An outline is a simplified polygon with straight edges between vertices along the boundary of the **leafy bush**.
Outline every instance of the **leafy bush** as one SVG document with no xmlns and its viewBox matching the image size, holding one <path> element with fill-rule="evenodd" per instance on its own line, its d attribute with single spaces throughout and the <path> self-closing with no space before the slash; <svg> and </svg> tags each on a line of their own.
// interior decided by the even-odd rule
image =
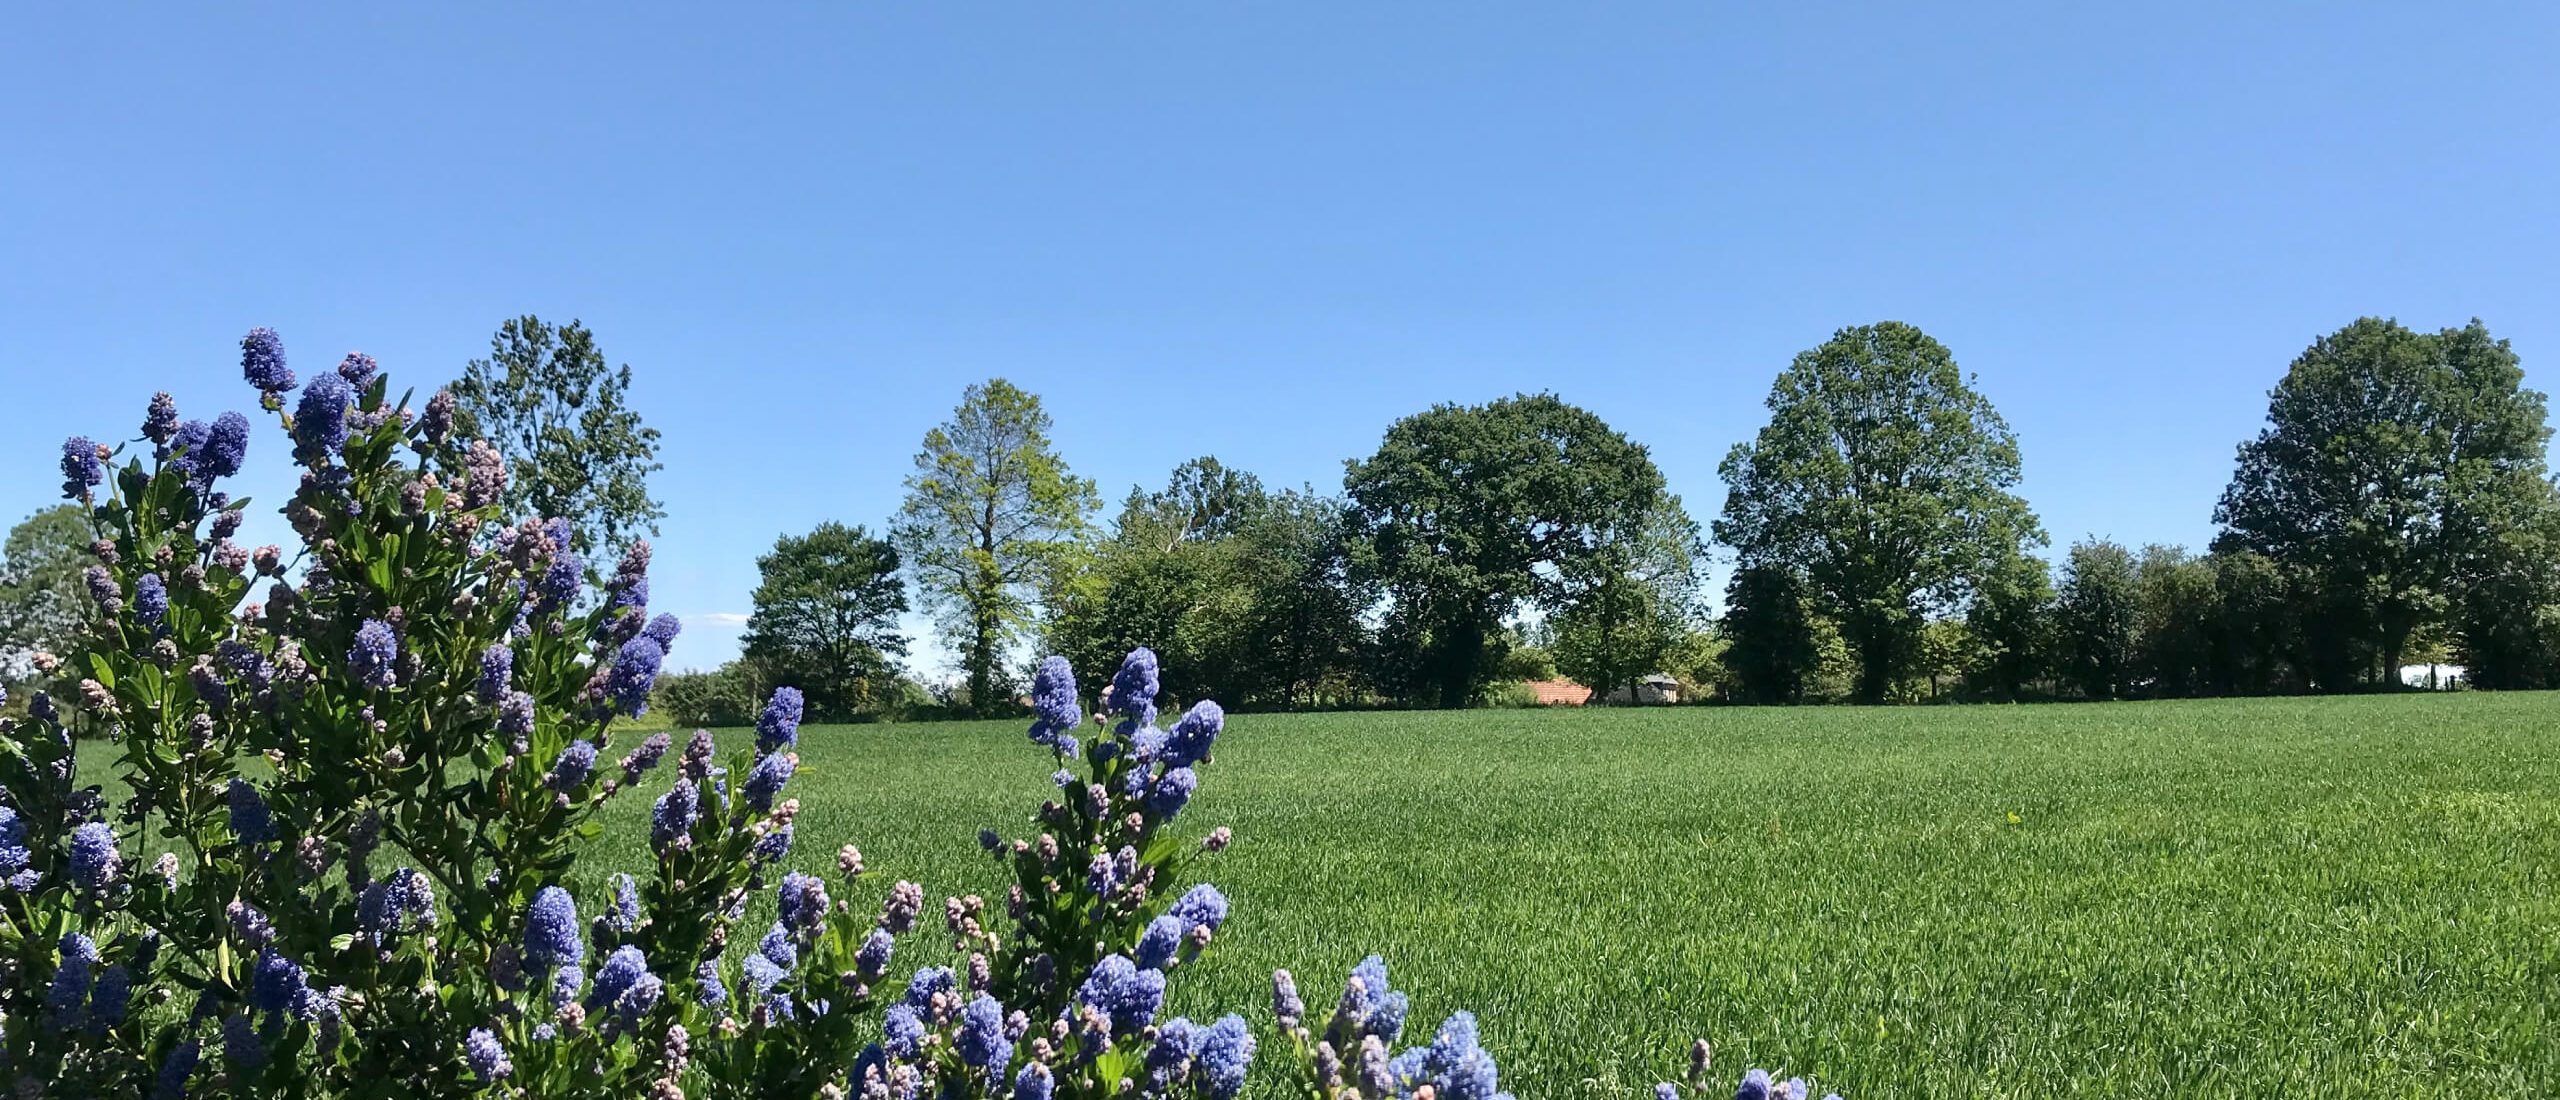
<svg viewBox="0 0 2560 1100">
<path fill-rule="evenodd" d="M 1117 720 L 1078 743 L 1084 715 L 1064 659 L 1038 666 L 1031 738 L 1051 752 L 1058 791 L 1019 838 L 980 834 L 1011 879 L 1000 922 L 980 897 L 946 898 L 943 927 L 966 965 L 891 974 L 899 942 L 925 922 L 926 893 L 912 882 L 869 888 L 859 851 L 841 848 L 835 877 L 773 873 L 793 844 L 800 693 L 777 688 L 758 714 L 754 742 L 721 759 L 711 736 L 654 734 L 610 758 L 616 727 L 645 710 L 677 623 L 647 616 L 649 549 L 639 543 L 605 576 L 589 571 L 563 521 L 501 520 L 506 466 L 486 444 L 452 439 L 452 400 L 439 393 L 414 412 L 362 355 L 295 389 L 273 332 L 244 339 L 244 369 L 305 471 L 285 509 L 300 550 L 234 544 L 245 505 L 214 488 L 238 470 L 251 434 L 246 416 L 182 422 L 165 394 L 153 401 L 139 447 L 66 442 L 61 469 L 98 535 L 85 583 L 95 608 L 74 652 L 38 662 L 69 693 L 31 696 L 27 720 L 0 727 L 0 1051 L 21 1095 L 795 1097 L 1234 1098 L 1258 1049 L 1245 1019 L 1159 1019 L 1169 978 L 1211 945 L 1230 908 L 1219 891 L 1184 874 L 1230 839 L 1223 827 L 1194 840 L 1175 833 L 1224 723 L 1206 701 L 1159 729 L 1155 656 L 1132 652 L 1111 683 Z M 1374 960 L 1356 973 L 1330 1023 L 1314 1031 L 1284 972 L 1274 1002 L 1295 1078 L 1315 1097 L 1490 1099 L 1497 1073 L 1464 1013 L 1399 1055 L 1404 1002 Z M 583 899 L 568 890 L 605 804 L 654 792 L 649 864 Z M 111 736 L 121 804 L 80 773 L 73 731 Z M 740 928 L 751 897 L 771 889 L 779 916 L 762 933 Z"/>
<path fill-rule="evenodd" d="M 682 726 L 728 728 L 745 726 L 755 719 L 758 705 L 751 674 L 741 662 L 731 661 L 712 671 L 675 673 L 659 678 L 651 705 Z"/>
</svg>

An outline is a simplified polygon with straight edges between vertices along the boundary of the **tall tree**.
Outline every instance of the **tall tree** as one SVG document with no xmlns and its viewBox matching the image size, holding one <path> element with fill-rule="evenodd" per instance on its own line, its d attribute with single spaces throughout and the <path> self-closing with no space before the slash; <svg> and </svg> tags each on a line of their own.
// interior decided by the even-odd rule
<svg viewBox="0 0 2560 1100">
<path fill-rule="evenodd" d="M 1612 533 L 1583 566 L 1561 608 L 1548 621 L 1554 640 L 1554 657 L 1559 669 L 1579 682 L 1592 686 L 1600 699 L 1622 688 L 1631 702 L 1641 702 L 1640 678 L 1666 670 L 1673 654 L 1690 641 L 1698 611 L 1696 561 L 1701 551 L 1698 529 L 1675 496 L 1667 496 L 1646 526 Z"/>
<path fill-rule="evenodd" d="M 2319 340 L 2298 357 L 2270 395 L 2267 428 L 2239 449 L 2237 470 L 2217 509 L 2218 546 L 2249 549 L 2308 574 L 2320 596 L 2316 605 L 2337 639 L 2360 641 L 2363 654 L 2334 654 L 2320 661 L 2333 681 L 2346 658 L 2380 662 L 2369 670 L 2380 684 L 2396 687 L 2398 666 L 2412 633 L 2443 619 L 2458 597 L 2465 547 L 2497 539 L 2495 517 L 2521 515 L 2516 496 L 2542 492 L 2548 429 L 2543 395 L 2523 388 L 2519 358 L 2479 322 L 2426 335 L 2392 321 L 2367 317 Z"/>
<path fill-rule="evenodd" d="M 1794 704 L 1804 701 L 1807 688 L 1820 670 L 1821 654 L 1817 628 L 1804 582 L 1791 569 L 1778 564 L 1759 564 L 1738 568 L 1730 579 L 1720 629 L 1727 643 L 1721 655 L 1737 701 L 1758 704 Z"/>
<path fill-rule="evenodd" d="M 2483 530 L 2468 543 L 2463 570 L 2464 590 L 2453 614 L 2460 639 L 2457 650 L 2470 683 L 2485 690 L 2542 689 L 2560 686 L 2560 494 L 2546 486 L 2542 492 L 2511 497 L 2514 513 L 2481 524 Z"/>
<path fill-rule="evenodd" d="M 756 559 L 761 581 L 753 594 L 753 606 L 741 650 L 762 680 L 800 687 L 810 713 L 827 719 L 844 719 L 877 708 L 898 677 L 895 660 L 908 650 L 896 621 L 908 608 L 897 549 L 863 529 L 830 521 L 804 535 L 779 537 L 772 551 Z"/>
<path fill-rule="evenodd" d="M 1416 677 L 1443 708 L 1465 706 L 1484 685 L 1503 645 L 1502 622 L 1527 604 L 1557 609 L 1567 593 L 1564 578 L 1589 575 L 1591 561 L 1616 533 L 1643 529 L 1666 501 L 1663 478 L 1645 450 L 1590 413 L 1548 394 L 1515 396 L 1480 406 L 1442 405 L 1394 423 L 1374 456 L 1348 463 L 1346 485 L 1358 572 L 1380 584 L 1393 600 L 1386 636 L 1409 648 Z"/>
<path fill-rule="evenodd" d="M 2011 492 L 2021 476 L 2016 439 L 1987 399 L 1974 391 L 1946 348 L 1910 324 L 1887 322 L 1841 330 L 1821 346 L 1800 354 L 1778 378 L 1767 401 L 1772 418 L 1752 442 L 1735 446 L 1720 468 L 1730 490 L 1714 536 L 1736 550 L 1742 566 L 1779 565 L 1801 574 L 1858 659 L 1856 695 L 1861 702 L 1883 702 L 1914 667 L 1925 621 L 1960 609 L 1973 588 L 2027 546 L 2043 544 L 2044 535 L 2024 501 Z"/>
<path fill-rule="evenodd" d="M 2065 676 L 2089 699 L 2104 700 L 2122 697 L 2132 689 L 2137 658 L 2139 594 L 2135 556 L 2113 540 L 2088 540 L 2074 544 L 2069 550 L 2058 602 L 2058 647 Z"/>
<path fill-rule="evenodd" d="M 966 670 L 967 705 L 982 712 L 996 709 L 1000 674 L 1008 646 L 1035 620 L 1044 588 L 1054 589 L 1060 572 L 1083 554 L 1098 499 L 1093 481 L 1075 477 L 1049 441 L 1051 421 L 1035 396 L 1000 378 L 968 387 L 951 419 L 927 432 L 906 485 L 908 493 L 891 531 L 925 604 L 952 640 Z"/>
<path fill-rule="evenodd" d="M 1969 677 L 1982 696 L 1999 701 L 2016 701 L 2024 696 L 2030 684 L 2046 674 L 2052 659 L 2056 599 L 2049 565 L 2040 557 L 2019 552 L 1981 581 L 1965 616 L 1973 638 L 1975 662 Z"/>
<path fill-rule="evenodd" d="M 530 314 L 505 321 L 493 337 L 490 358 L 470 361 L 463 377 L 452 385 L 457 439 L 488 439 L 508 461 L 509 478 L 504 501 L 506 514 L 569 518 L 573 522 L 575 547 L 583 554 L 613 556 L 644 535 L 655 534 L 665 511 L 648 493 L 647 477 L 662 468 L 657 459 L 660 434 L 624 403 L 632 377 L 630 366 L 611 367 L 590 333 L 577 319 L 557 328 Z"/>
<path fill-rule="evenodd" d="M 0 679 L 19 682 L 33 675 L 32 655 L 39 650 L 66 654 L 89 606 L 82 571 L 95 560 L 88 555 L 92 536 L 85 511 L 76 504 L 61 504 L 35 512 L 10 530 L 0 551 Z"/>
<path fill-rule="evenodd" d="M 2137 668 L 2153 697 L 2187 697 L 2209 693 L 2213 678 L 2214 640 L 2219 618 L 2220 595 L 2213 566 L 2180 547 L 2153 543 L 2143 549 L 2135 566 L 2137 595 L 2136 628 Z"/>
</svg>

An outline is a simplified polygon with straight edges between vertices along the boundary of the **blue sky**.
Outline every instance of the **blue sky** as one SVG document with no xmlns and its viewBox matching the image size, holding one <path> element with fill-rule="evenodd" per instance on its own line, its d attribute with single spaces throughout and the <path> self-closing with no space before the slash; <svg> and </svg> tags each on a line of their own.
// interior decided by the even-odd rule
<svg viewBox="0 0 2560 1100">
<path fill-rule="evenodd" d="M 2560 377 L 2560 17 L 2550 5 L 1946 5 L 1221 4 L 1071 5 L 40 6 L 17 11 L 0 43 L 0 470 L 0 515 L 49 504 L 61 437 L 130 435 L 152 390 L 171 389 L 190 416 L 249 406 L 235 343 L 254 324 L 279 328 L 304 374 L 359 348 L 421 387 L 455 375 L 504 316 L 582 317 L 637 375 L 633 403 L 666 434 L 656 600 L 692 623 L 675 661 L 700 666 L 729 655 L 760 549 L 826 519 L 881 525 L 920 437 L 970 382 L 1000 373 L 1045 397 L 1065 455 L 1113 498 L 1204 452 L 1282 483 L 1338 488 L 1343 458 L 1368 453 L 1390 420 L 1432 404 L 1550 388 L 1646 443 L 1701 521 L 1722 501 L 1716 462 L 1759 426 L 1771 375 L 1841 325 L 1910 320 L 1948 344 L 2021 435 L 2028 497 L 2055 536 L 2202 543 L 2235 446 L 2262 420 L 2264 391 L 2310 339 L 2367 312 L 2433 328 L 2480 316 L 2517 346 L 2538 389 Z M 285 447 L 258 438 L 241 489 L 279 498 Z"/>
</svg>

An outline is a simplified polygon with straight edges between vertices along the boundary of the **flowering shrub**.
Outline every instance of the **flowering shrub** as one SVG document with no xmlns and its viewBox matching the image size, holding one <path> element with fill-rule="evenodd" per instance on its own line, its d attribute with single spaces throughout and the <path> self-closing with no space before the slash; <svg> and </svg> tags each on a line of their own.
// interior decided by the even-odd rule
<svg viewBox="0 0 2560 1100">
<path fill-rule="evenodd" d="M 1142 648 L 1121 666 L 1093 730 L 1061 658 L 1039 666 L 1031 738 L 1053 757 L 1057 790 L 1018 838 L 979 837 L 1009 878 L 1001 922 L 978 896 L 945 899 L 943 925 L 963 966 L 892 969 L 899 943 L 924 923 L 925 892 L 902 880 L 866 904 L 862 855 L 843 846 L 832 877 L 776 870 L 793 845 L 800 693 L 779 688 L 761 711 L 754 740 L 723 757 L 710 734 L 653 734 L 617 749 L 617 721 L 642 714 L 679 624 L 647 612 L 649 546 L 637 543 L 607 574 L 579 557 L 563 520 L 499 516 L 507 464 L 486 442 L 453 439 L 453 400 L 440 392 L 413 410 L 371 358 L 355 354 L 298 387 L 276 333 L 260 328 L 242 341 L 242 369 L 303 472 L 283 510 L 299 549 L 236 545 L 246 504 L 217 487 L 240 470 L 252 433 L 244 414 L 185 421 L 166 393 L 149 403 L 138 440 L 118 447 L 74 437 L 61 451 L 65 496 L 91 506 L 93 612 L 78 651 L 38 660 L 53 684 L 0 739 L 0 1072 L 21 1095 L 270 1096 L 948 1097 L 1236 1098 L 1259 1045 L 1244 1017 L 1160 1018 L 1169 979 L 1209 947 L 1230 913 L 1227 898 L 1186 871 L 1229 844 L 1229 830 L 1175 834 L 1225 723 L 1209 701 L 1158 727 L 1156 657 Z M 1400 1053 L 1408 1002 L 1374 957 L 1356 970 L 1330 1020 L 1313 1030 L 1286 971 L 1275 977 L 1275 1009 L 1297 1088 L 1328 1100 L 1497 1097 L 1497 1070 L 1464 1012 Z M 600 810 L 623 797 L 650 798 L 649 858 L 583 899 L 569 889 Z M 121 799 L 81 771 L 74 733 L 106 738 Z M 771 890 L 777 919 L 740 934 L 750 898 Z M 1789 1095 L 1760 1074 L 1741 1096 Z"/>
</svg>

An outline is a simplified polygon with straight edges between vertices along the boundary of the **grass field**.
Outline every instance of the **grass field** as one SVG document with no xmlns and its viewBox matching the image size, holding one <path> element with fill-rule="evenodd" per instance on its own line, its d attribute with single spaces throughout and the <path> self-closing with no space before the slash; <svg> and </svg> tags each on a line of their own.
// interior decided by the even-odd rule
<svg viewBox="0 0 2560 1100">
<path fill-rule="evenodd" d="M 1185 826 L 1234 825 L 1240 840 L 1208 873 L 1238 905 L 1210 957 L 1176 976 L 1176 1010 L 1244 1005 L 1263 1024 L 1270 969 L 1292 967 L 1319 1005 L 1363 952 L 1382 952 L 1421 1022 L 1469 1006 L 1524 1097 L 1631 1096 L 1678 1065 L 1691 1036 L 1711 1037 L 1720 1067 L 1785 1066 L 1855 1097 L 2554 1094 L 2560 1085 L 2560 697 L 2467 695 L 1990 708 L 1617 711 L 1235 716 Z M 973 838 L 984 824 L 1015 834 L 1047 790 L 1047 759 L 1009 724 L 812 728 L 804 732 L 799 864 L 823 867 L 844 840 L 863 847 L 881 893 L 896 876 L 920 880 L 932 895 L 990 890 L 995 879 Z M 639 849 L 646 807 L 622 804 L 601 844 Z"/>
<path fill-rule="evenodd" d="M 1607 711 L 1235 716 L 1182 827 L 1234 826 L 1239 843 L 1207 868 L 1237 909 L 1210 956 L 1176 974 L 1173 1011 L 1241 1010 L 1266 1025 L 1268 972 L 1288 966 L 1320 1007 L 1362 953 L 1383 953 L 1421 1028 L 1461 1006 L 1477 1011 L 1509 1085 L 1525 1097 L 1634 1096 L 1679 1065 L 1692 1036 L 1711 1037 L 1723 1079 L 1750 1065 L 1781 1066 L 1860 1097 L 2560 1095 L 2560 696 L 2466 695 L 1994 708 Z M 868 906 L 899 876 L 942 894 L 995 890 L 975 832 L 991 824 L 1014 836 L 1048 792 L 1049 761 L 1012 723 L 805 729 L 797 866 L 830 869 L 837 844 L 858 843 L 875 873 L 853 895 Z M 644 855 L 646 800 L 618 801 L 586 871 L 595 879 Z"/>
</svg>

